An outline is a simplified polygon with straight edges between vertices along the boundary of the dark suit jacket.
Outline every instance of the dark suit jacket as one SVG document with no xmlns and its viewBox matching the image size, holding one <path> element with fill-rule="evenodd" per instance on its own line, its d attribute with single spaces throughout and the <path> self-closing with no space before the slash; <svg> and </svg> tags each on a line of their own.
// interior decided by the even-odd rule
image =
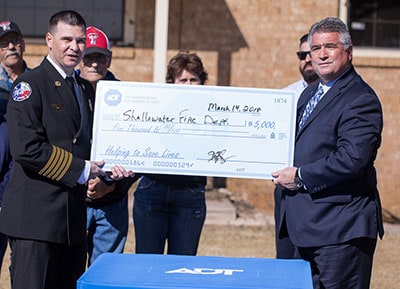
<svg viewBox="0 0 400 289">
<path fill-rule="evenodd" d="M 381 140 L 381 133 L 383 124 L 381 104 L 375 93 L 351 67 L 331 88 L 323 97 L 310 116 L 302 130 L 297 133 L 295 144 L 294 166 L 301 168 L 300 173 L 307 188 L 292 192 L 285 189 L 282 202 L 280 234 L 285 235 L 285 221 L 290 238 L 295 245 L 301 247 L 310 247 L 341 243 L 359 237 L 377 238 L 377 231 L 383 236 L 383 227 L 381 213 L 381 208 L 377 186 L 377 181 L 374 163 Z M 299 99 L 297 115 L 298 121 L 308 101 L 312 97 L 318 86 L 318 82 L 307 87 Z"/>
<path fill-rule="evenodd" d="M 84 161 L 90 158 L 91 134 L 93 115 L 94 92 L 90 83 L 82 79 L 77 78 L 81 91 L 82 100 L 81 113 L 75 97 L 66 82 L 48 60 L 44 59 L 40 66 L 23 74 L 14 82 L 7 111 L 11 153 L 15 162 L 9 184 L 4 194 L 3 205 L 0 215 L 0 231 L 9 236 L 28 239 L 70 244 L 81 242 L 85 240 L 86 230 L 86 209 L 85 204 L 86 186 L 76 184 L 84 167 Z"/>
<path fill-rule="evenodd" d="M 10 155 L 9 144 L 8 129 L 7 127 L 6 116 L 0 113 L 0 206 L 1 208 L 3 194 L 7 185 L 9 181 L 12 164 L 11 153 Z"/>
</svg>

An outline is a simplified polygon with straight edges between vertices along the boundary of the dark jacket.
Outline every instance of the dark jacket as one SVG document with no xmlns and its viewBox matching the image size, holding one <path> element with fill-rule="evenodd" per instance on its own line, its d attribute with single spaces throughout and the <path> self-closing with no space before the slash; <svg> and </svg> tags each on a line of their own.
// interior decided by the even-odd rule
<svg viewBox="0 0 400 289">
<path fill-rule="evenodd" d="M 0 64 L 0 110 L 0 114 L 4 114 L 6 113 L 6 109 L 10 94 L 9 92 L 11 87 L 12 81 L 4 67 Z M 23 61 L 24 68 L 24 72 L 31 70 L 27 66 L 27 65 L 25 61 Z"/>
<path fill-rule="evenodd" d="M 115 202 L 121 199 L 127 194 L 129 189 L 133 183 L 137 180 L 137 176 L 136 178 L 126 178 L 115 182 L 115 189 L 111 192 L 110 192 L 101 198 L 97 199 L 93 199 L 87 198 L 86 199 L 87 206 L 97 208 L 102 206 L 108 204 Z M 111 71 L 107 71 L 107 72 L 106 76 L 102 79 L 105 80 L 118 81 L 118 80 Z M 80 69 L 76 72 L 80 75 Z"/>
<path fill-rule="evenodd" d="M 3 194 L 7 185 L 9 181 L 11 170 L 12 164 L 12 160 L 9 148 L 9 141 L 7 124 L 5 115 L 0 114 L 0 208 L 2 202 Z"/>
<path fill-rule="evenodd" d="M 85 199 L 87 187 L 77 182 L 90 155 L 93 115 L 94 91 L 89 82 L 77 77 L 77 81 L 81 92 L 81 113 L 77 101 L 65 80 L 57 71 L 46 58 L 38 67 L 21 75 L 14 83 L 7 113 L 11 151 L 14 162 L 11 178 L 3 197 L 3 205 L 0 214 L 0 231 L 9 236 L 20 238 L 68 244 L 72 244 L 84 241 L 86 236 L 86 210 Z"/>
<path fill-rule="evenodd" d="M 360 237 L 377 238 L 377 233 L 383 236 L 383 226 L 381 212 L 381 206 L 377 186 L 377 179 L 374 164 L 378 149 L 381 143 L 381 135 L 383 124 L 381 104 L 376 94 L 351 67 L 348 71 L 341 76 L 322 98 L 311 114 L 301 131 L 297 133 L 295 142 L 294 167 L 300 167 L 300 174 L 307 188 L 293 192 L 284 189 L 281 207 L 281 235 L 285 230 L 285 222 L 291 240 L 297 247 L 311 247 L 342 243 Z M 299 119 L 308 101 L 312 97 L 318 86 L 318 82 L 306 88 L 299 99 L 297 115 Z"/>
</svg>

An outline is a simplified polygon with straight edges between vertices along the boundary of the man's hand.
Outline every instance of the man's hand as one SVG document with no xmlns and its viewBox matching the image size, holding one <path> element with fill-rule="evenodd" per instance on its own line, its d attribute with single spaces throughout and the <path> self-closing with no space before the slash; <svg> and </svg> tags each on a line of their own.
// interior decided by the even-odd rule
<svg viewBox="0 0 400 289">
<path fill-rule="evenodd" d="M 115 183 L 110 185 L 106 185 L 99 177 L 94 178 L 96 179 L 89 179 L 88 184 L 87 197 L 91 199 L 97 199 L 102 197 L 116 189 L 115 188 Z"/>
<path fill-rule="evenodd" d="M 90 161 L 90 169 L 89 180 L 94 179 L 97 177 L 106 177 L 108 182 L 109 181 L 115 181 L 123 179 L 124 178 L 131 177 L 135 176 L 132 170 L 127 171 L 124 167 L 118 165 L 114 166 L 111 168 L 111 172 L 107 173 L 102 169 L 105 163 L 103 159 L 102 161 Z"/>
<path fill-rule="evenodd" d="M 295 182 L 295 175 L 297 168 L 295 167 L 288 167 L 281 170 L 275 171 L 277 172 L 272 172 L 272 176 L 274 177 L 274 183 L 276 186 L 280 186 L 287 189 L 294 191 L 298 189 Z"/>
<path fill-rule="evenodd" d="M 94 179 L 99 176 L 104 176 L 106 171 L 102 170 L 102 166 L 103 167 L 105 163 L 103 159 L 102 161 L 90 161 L 90 171 L 89 180 Z"/>
<path fill-rule="evenodd" d="M 110 175 L 111 179 L 115 180 L 120 180 L 124 178 L 131 177 L 135 176 L 132 170 L 127 171 L 124 167 L 117 165 L 113 167 L 111 169 L 111 173 Z"/>
</svg>

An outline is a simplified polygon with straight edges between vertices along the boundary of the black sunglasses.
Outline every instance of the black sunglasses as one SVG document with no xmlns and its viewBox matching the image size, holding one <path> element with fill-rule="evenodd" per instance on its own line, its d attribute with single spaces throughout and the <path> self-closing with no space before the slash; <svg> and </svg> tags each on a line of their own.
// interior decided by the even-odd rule
<svg viewBox="0 0 400 289">
<path fill-rule="evenodd" d="M 298 51 L 297 53 L 296 51 L 297 57 L 298 55 L 299 60 L 305 60 L 307 56 L 308 55 L 312 56 L 310 55 L 310 51 Z"/>
</svg>

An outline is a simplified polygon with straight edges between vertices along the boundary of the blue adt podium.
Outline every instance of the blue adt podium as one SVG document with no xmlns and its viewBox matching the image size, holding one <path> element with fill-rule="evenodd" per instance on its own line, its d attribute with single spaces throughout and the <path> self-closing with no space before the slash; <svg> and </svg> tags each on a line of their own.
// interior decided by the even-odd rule
<svg viewBox="0 0 400 289">
<path fill-rule="evenodd" d="M 221 288 L 238 289 L 256 289 L 260 288 L 269 289 L 312 289 L 312 277 L 309 263 L 302 260 L 283 260 L 260 258 L 237 258 L 202 256 L 184 256 L 141 254 L 119 254 L 107 253 L 100 256 L 79 279 L 77 283 L 77 289 L 129 289 L 163 289 L 168 288 L 175 289 L 217 289 Z"/>
</svg>

